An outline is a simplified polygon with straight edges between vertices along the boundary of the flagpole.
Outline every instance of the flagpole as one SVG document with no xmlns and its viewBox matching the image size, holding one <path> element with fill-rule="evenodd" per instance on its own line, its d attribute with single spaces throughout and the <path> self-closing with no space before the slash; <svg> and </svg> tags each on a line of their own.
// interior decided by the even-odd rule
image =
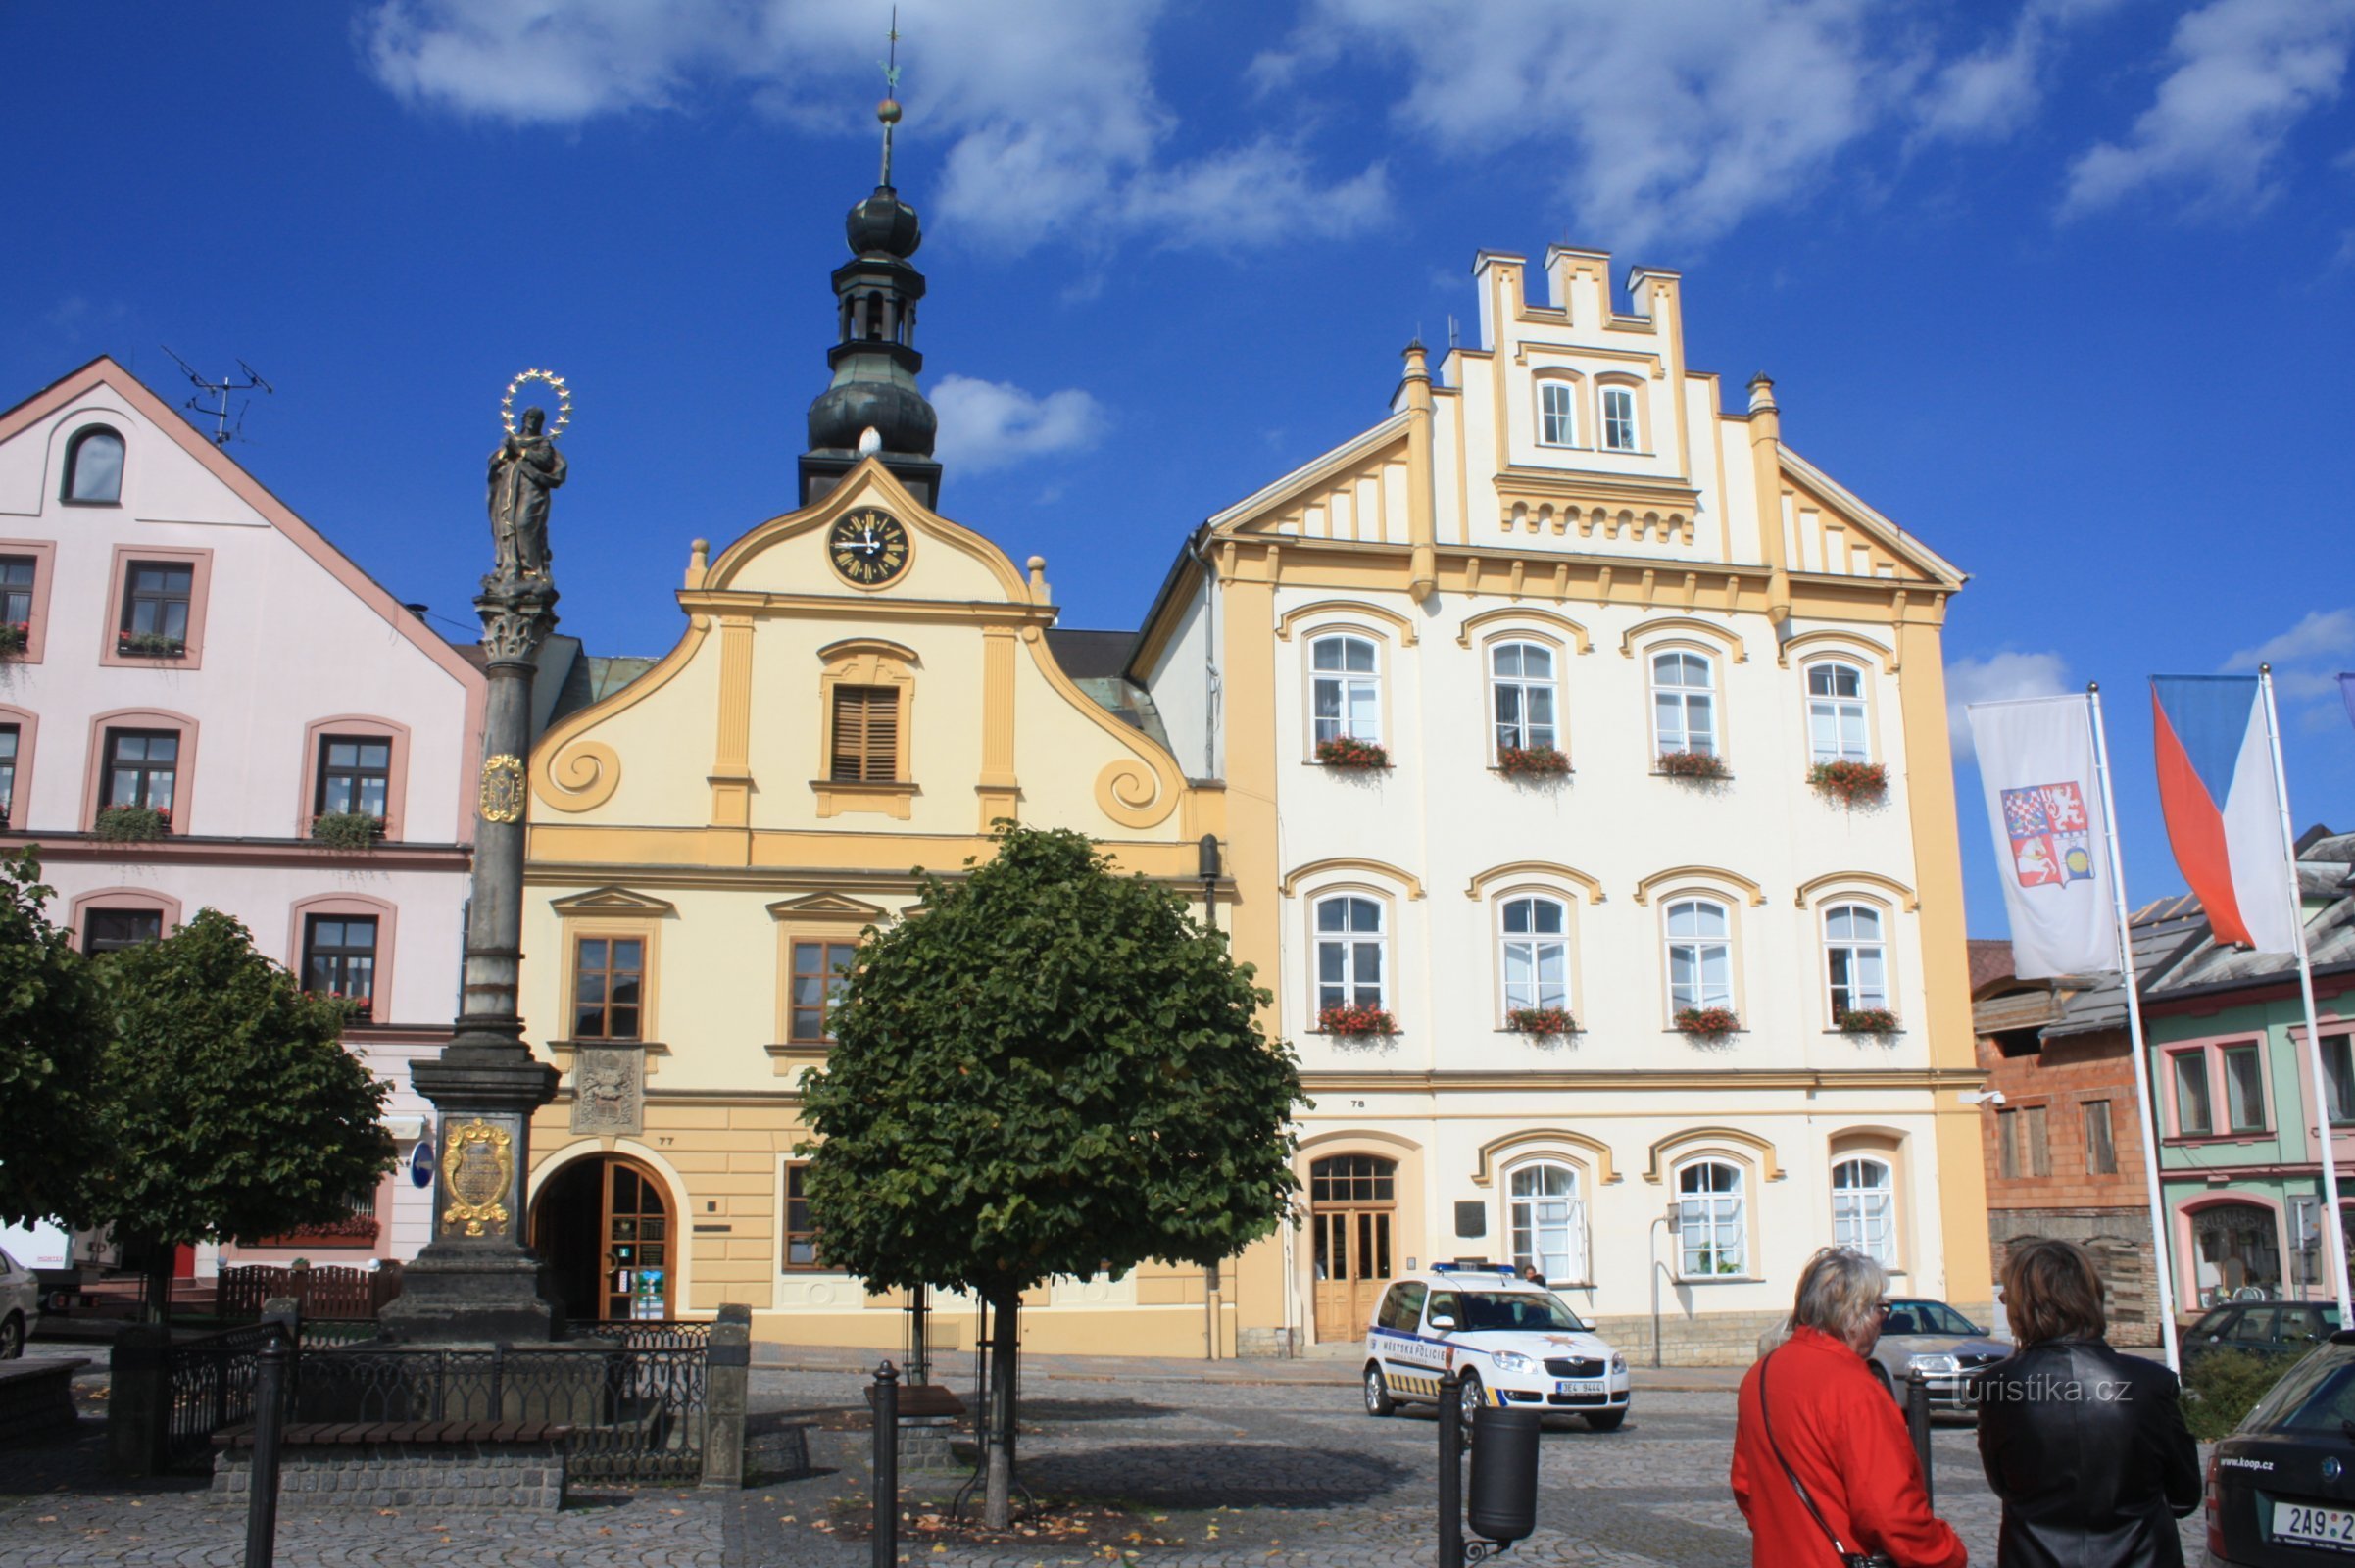
<svg viewBox="0 0 2355 1568">
<path fill-rule="evenodd" d="M 2137 973 L 2116 824 L 2117 819 L 2098 682 L 2090 682 L 2085 693 L 2093 728 L 2096 769 L 2101 793 L 2107 851 L 2110 862 L 2121 969 L 2139 1114 L 2144 1173 L 2152 1230 L 2164 1357 L 2170 1369 L 2181 1372 L 2170 1240 L 2158 1157 L 2159 1136 L 2148 1055 L 2143 1036 Z"/>
<path fill-rule="evenodd" d="M 2336 1299 L 2342 1326 L 2355 1322 L 2355 1311 L 2350 1310 L 2350 1285 L 2330 1120 L 2330 1095 L 2321 1045 L 2308 946 L 2305 938 L 2303 905 L 2270 667 L 2262 664 L 2259 677 L 2275 779 L 2283 853 L 2287 864 L 2292 937 L 2295 948 L 2306 1029 L 2308 1070 L 2312 1076 L 2317 1112 L 2316 1125 L 2328 1208 L 2325 1228 L 2329 1241 L 2327 1254 L 2333 1262 Z"/>
</svg>

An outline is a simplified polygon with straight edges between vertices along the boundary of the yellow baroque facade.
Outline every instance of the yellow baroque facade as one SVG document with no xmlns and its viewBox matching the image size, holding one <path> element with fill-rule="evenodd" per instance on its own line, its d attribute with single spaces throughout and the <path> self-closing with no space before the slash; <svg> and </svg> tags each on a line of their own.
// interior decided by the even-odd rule
<svg viewBox="0 0 2355 1568">
<path fill-rule="evenodd" d="M 534 753 L 524 931 L 526 1025 L 566 1076 L 533 1126 L 533 1239 L 575 1316 L 706 1315 L 725 1301 L 749 1302 L 759 1338 L 894 1348 L 904 1334 L 899 1301 L 823 1267 L 795 1204 L 800 1073 L 824 1061 L 823 978 L 866 924 L 894 920 L 915 898 L 913 867 L 952 872 L 990 853 L 991 823 L 1011 818 L 1076 828 L 1100 840 L 1120 864 L 1200 892 L 1198 840 L 1224 832 L 1222 790 L 1186 781 L 1167 747 L 1084 692 L 1057 662 L 1042 562 L 1025 574 L 987 540 L 931 511 L 871 458 L 811 506 L 760 524 L 711 560 L 699 542 L 677 598 L 687 623 L 675 648 L 630 685 L 552 725 Z M 1144 1267 L 1126 1278 L 1061 1282 L 1036 1293 L 1025 1338 L 1041 1349 L 1202 1355 L 1214 1323 L 1231 1354 L 1235 1312 L 1199 1269 Z M 854 535 L 879 518 L 893 525 L 902 560 L 886 583 L 867 586 L 837 569 L 844 519 Z M 944 1300 L 934 1342 L 969 1344 L 971 1324 Z"/>
</svg>

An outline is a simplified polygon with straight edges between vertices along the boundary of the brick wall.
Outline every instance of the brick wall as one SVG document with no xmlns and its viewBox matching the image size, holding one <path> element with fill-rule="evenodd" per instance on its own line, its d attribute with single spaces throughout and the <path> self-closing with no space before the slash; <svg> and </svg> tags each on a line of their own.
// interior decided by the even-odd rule
<svg viewBox="0 0 2355 1568">
<path fill-rule="evenodd" d="M 1987 1072 L 1987 1089 L 2002 1091 L 2004 1105 L 1982 1105 L 1983 1149 L 1989 1207 L 2006 1210 L 2050 1209 L 2069 1211 L 2141 1207 L 2145 1200 L 2142 1166 L 2142 1142 L 2130 1044 L 2124 1030 L 2046 1042 L 2038 1052 L 2007 1057 L 1990 1038 L 1978 1042 L 1979 1064 Z M 2022 1139 L 2020 1174 L 2006 1178 L 2000 1167 L 2000 1119 L 2036 1107 L 2043 1107 L 2050 1174 L 2033 1175 Z M 2083 1106 L 2089 1101 L 2108 1101 L 2116 1171 L 2099 1174 L 2088 1169 Z"/>
</svg>

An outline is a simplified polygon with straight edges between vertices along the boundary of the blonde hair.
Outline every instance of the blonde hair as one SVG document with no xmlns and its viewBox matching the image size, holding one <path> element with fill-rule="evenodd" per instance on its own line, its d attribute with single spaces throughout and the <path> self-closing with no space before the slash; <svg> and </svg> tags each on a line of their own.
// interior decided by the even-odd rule
<svg viewBox="0 0 2355 1568">
<path fill-rule="evenodd" d="M 1791 1322 L 1845 1340 L 1877 1318 L 1888 1282 L 1886 1270 L 1877 1260 L 1850 1248 L 1825 1248 L 1816 1252 L 1802 1271 L 1794 1300 Z"/>
<path fill-rule="evenodd" d="M 2011 1249 L 2003 1270 L 2006 1313 L 2018 1343 L 2025 1346 L 2064 1337 L 2101 1338 L 2106 1332 L 2103 1283 L 2090 1253 L 2075 1242 L 2046 1238 L 2018 1243 Z"/>
</svg>

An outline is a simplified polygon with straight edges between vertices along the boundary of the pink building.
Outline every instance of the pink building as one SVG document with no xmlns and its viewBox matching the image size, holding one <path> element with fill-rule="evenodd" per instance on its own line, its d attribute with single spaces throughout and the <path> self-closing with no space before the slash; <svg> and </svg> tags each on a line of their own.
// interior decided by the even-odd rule
<svg viewBox="0 0 2355 1568">
<path fill-rule="evenodd" d="M 408 1064 L 446 1040 L 457 998 L 484 674 L 113 360 L 100 358 L 0 416 L 0 853 L 38 843 L 57 916 L 86 952 L 155 938 L 209 905 L 234 915 L 311 989 L 338 991 L 368 1005 L 346 1042 L 396 1088 L 388 1117 L 404 1161 L 343 1227 L 234 1252 L 239 1260 L 355 1263 L 413 1255 L 428 1238 L 428 1197 L 408 1176 L 430 1108 L 410 1090 Z M 324 829 L 375 841 L 341 849 L 314 835 Z"/>
</svg>

